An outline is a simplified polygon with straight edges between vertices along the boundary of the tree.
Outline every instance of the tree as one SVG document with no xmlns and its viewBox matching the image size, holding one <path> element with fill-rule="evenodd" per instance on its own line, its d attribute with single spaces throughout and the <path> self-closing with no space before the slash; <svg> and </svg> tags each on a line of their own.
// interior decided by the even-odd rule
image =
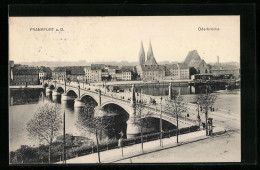
<svg viewBox="0 0 260 170">
<path fill-rule="evenodd" d="M 62 117 L 60 113 L 60 107 L 56 104 L 45 104 L 45 105 L 39 108 L 34 116 L 27 124 L 27 130 L 29 134 L 29 137 L 39 140 L 41 142 L 46 142 L 49 146 L 49 154 L 48 158 L 49 164 L 51 161 L 51 147 L 54 139 L 60 132 L 62 125 Z"/>
<path fill-rule="evenodd" d="M 185 102 L 184 101 L 182 96 L 176 93 L 173 93 L 173 97 L 172 99 L 170 98 L 166 99 L 166 103 L 165 110 L 167 112 L 172 116 L 176 118 L 177 124 L 177 130 L 176 139 L 178 144 L 178 132 L 179 134 L 178 129 L 179 129 L 178 125 L 179 117 L 181 114 L 182 113 L 186 111 L 187 109 L 187 103 Z"/>
<path fill-rule="evenodd" d="M 113 120 L 112 117 L 108 116 L 107 115 L 107 114 L 101 116 L 100 114 L 99 116 L 95 113 L 97 113 L 92 105 L 87 105 L 83 107 L 81 112 L 78 114 L 80 114 L 77 121 L 77 126 L 92 133 L 93 134 L 95 134 L 96 140 L 96 144 L 98 155 L 98 159 L 99 163 L 101 162 L 100 159 L 99 144 L 101 140 L 101 136 L 103 131 L 105 130 L 113 124 Z M 95 109 L 98 110 L 98 109 L 99 108 Z"/>
<path fill-rule="evenodd" d="M 136 108 L 136 115 L 135 115 L 133 124 L 136 126 L 140 127 L 141 137 L 141 144 L 142 152 L 144 152 L 143 149 L 143 128 L 147 128 L 151 127 L 151 122 L 150 118 L 152 114 L 153 113 L 147 112 L 149 113 L 144 113 L 145 106 L 142 101 L 141 99 L 140 102 L 136 103 L 135 110 Z"/>
<path fill-rule="evenodd" d="M 11 159 L 11 162 L 16 163 L 20 162 L 23 163 L 32 163 L 36 162 L 38 157 L 37 153 L 37 149 L 26 145 L 21 145 L 19 149 L 18 149 L 10 155 Z"/>
<path fill-rule="evenodd" d="M 196 99 L 197 103 L 201 106 L 205 114 L 206 131 L 206 136 L 208 136 L 208 108 L 211 107 L 212 107 L 215 102 L 217 98 L 216 95 L 214 95 L 210 93 L 208 93 L 208 85 L 206 88 L 206 94 L 201 94 L 196 97 Z"/>
</svg>

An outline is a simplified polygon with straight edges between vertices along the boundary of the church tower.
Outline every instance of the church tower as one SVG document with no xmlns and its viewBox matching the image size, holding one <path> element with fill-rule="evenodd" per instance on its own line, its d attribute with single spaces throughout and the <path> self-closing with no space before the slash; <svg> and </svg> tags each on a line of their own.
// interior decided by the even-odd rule
<svg viewBox="0 0 260 170">
<path fill-rule="evenodd" d="M 143 65 L 145 62 L 145 54 L 142 41 L 141 40 L 141 44 L 139 54 L 139 65 Z"/>
<path fill-rule="evenodd" d="M 154 57 L 153 51 L 152 48 L 151 41 L 149 47 L 147 54 L 147 60 L 145 64 L 146 65 L 158 65 Z"/>
</svg>

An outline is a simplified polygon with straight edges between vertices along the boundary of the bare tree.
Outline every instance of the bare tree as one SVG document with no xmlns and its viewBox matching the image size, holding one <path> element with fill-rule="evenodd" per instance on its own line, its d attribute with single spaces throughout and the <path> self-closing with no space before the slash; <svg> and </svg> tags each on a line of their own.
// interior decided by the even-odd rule
<svg viewBox="0 0 260 170">
<path fill-rule="evenodd" d="M 109 127 L 113 125 L 113 121 L 112 117 L 106 115 L 100 116 L 95 116 L 95 110 L 93 106 L 87 105 L 83 107 L 79 117 L 78 116 L 77 124 L 80 128 L 90 132 L 93 134 L 95 134 L 96 140 L 96 144 L 98 155 L 99 164 L 101 162 L 100 159 L 99 144 L 101 139 L 100 138 L 101 133 Z"/>
<path fill-rule="evenodd" d="M 178 144 L 178 137 L 179 131 L 178 133 L 179 128 L 179 124 L 178 126 L 179 121 L 179 117 L 181 114 L 182 113 L 186 111 L 187 109 L 187 103 L 185 102 L 184 101 L 181 95 L 177 95 L 177 93 L 172 93 L 174 94 L 173 99 L 170 98 L 166 99 L 165 111 L 171 115 L 172 116 L 176 118 L 177 126 L 176 140 Z"/>
<path fill-rule="evenodd" d="M 136 126 L 140 127 L 141 137 L 141 142 L 142 152 L 144 152 L 143 149 L 143 130 L 144 128 L 148 128 L 151 127 L 151 121 L 150 117 L 152 116 L 152 113 L 148 112 L 146 113 L 144 112 L 145 106 L 141 100 L 140 102 L 136 103 L 135 110 L 136 108 L 136 115 L 135 115 L 133 124 Z"/>
<path fill-rule="evenodd" d="M 206 132 L 206 136 L 208 136 L 208 108 L 213 106 L 213 105 L 215 102 L 217 98 L 217 96 L 207 92 L 207 88 L 206 90 L 206 94 L 201 94 L 196 97 L 196 99 L 197 103 L 201 106 L 205 114 L 205 120 Z"/>
<path fill-rule="evenodd" d="M 30 138 L 37 139 L 41 142 L 47 142 L 49 145 L 49 164 L 51 161 L 51 147 L 54 139 L 60 132 L 62 125 L 62 117 L 60 111 L 60 107 L 56 104 L 45 104 L 45 105 L 39 108 L 34 116 L 27 124 L 27 130 L 29 134 Z"/>
</svg>

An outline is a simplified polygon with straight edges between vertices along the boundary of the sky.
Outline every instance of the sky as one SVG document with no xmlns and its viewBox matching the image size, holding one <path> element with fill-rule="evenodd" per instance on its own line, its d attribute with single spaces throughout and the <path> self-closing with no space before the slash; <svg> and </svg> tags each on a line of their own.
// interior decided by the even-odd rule
<svg viewBox="0 0 260 170">
<path fill-rule="evenodd" d="M 150 41 L 151 42 L 155 59 L 159 62 L 166 61 L 170 62 L 175 61 L 182 62 L 190 50 L 197 50 L 202 59 L 209 63 L 217 61 L 217 56 L 219 56 L 221 62 L 229 62 L 231 61 L 240 62 L 240 16 L 135 16 L 128 16 L 124 17 L 9 17 L 9 59 L 15 61 L 15 63 L 24 62 L 51 61 L 76 61 L 83 60 L 87 62 L 118 61 L 138 62 L 138 57 L 141 41 L 143 42 L 145 53 L 147 53 Z M 199 31 L 198 27 L 209 28 L 219 28 L 219 31 Z M 54 31 L 32 31 L 32 28 L 54 28 Z M 63 31 L 59 30 L 63 27 Z"/>
</svg>

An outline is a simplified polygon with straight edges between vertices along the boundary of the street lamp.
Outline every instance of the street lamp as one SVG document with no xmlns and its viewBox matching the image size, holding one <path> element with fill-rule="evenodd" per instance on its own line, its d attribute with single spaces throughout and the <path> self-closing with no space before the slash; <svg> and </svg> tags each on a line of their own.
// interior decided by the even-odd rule
<svg viewBox="0 0 260 170">
<path fill-rule="evenodd" d="M 161 102 L 160 105 L 161 103 L 160 114 L 160 146 L 163 147 L 162 136 L 162 97 L 160 97 Z"/>
<path fill-rule="evenodd" d="M 66 164 L 66 157 L 65 154 L 66 156 L 65 149 L 65 143 L 66 145 L 65 140 L 65 111 L 64 109 L 63 122 L 63 163 Z"/>
<path fill-rule="evenodd" d="M 197 117 L 199 124 L 199 129 L 200 127 L 200 121 L 201 121 L 199 113 L 199 102 L 197 102 L 198 107 L 197 110 L 198 108 L 198 113 Z"/>
</svg>

